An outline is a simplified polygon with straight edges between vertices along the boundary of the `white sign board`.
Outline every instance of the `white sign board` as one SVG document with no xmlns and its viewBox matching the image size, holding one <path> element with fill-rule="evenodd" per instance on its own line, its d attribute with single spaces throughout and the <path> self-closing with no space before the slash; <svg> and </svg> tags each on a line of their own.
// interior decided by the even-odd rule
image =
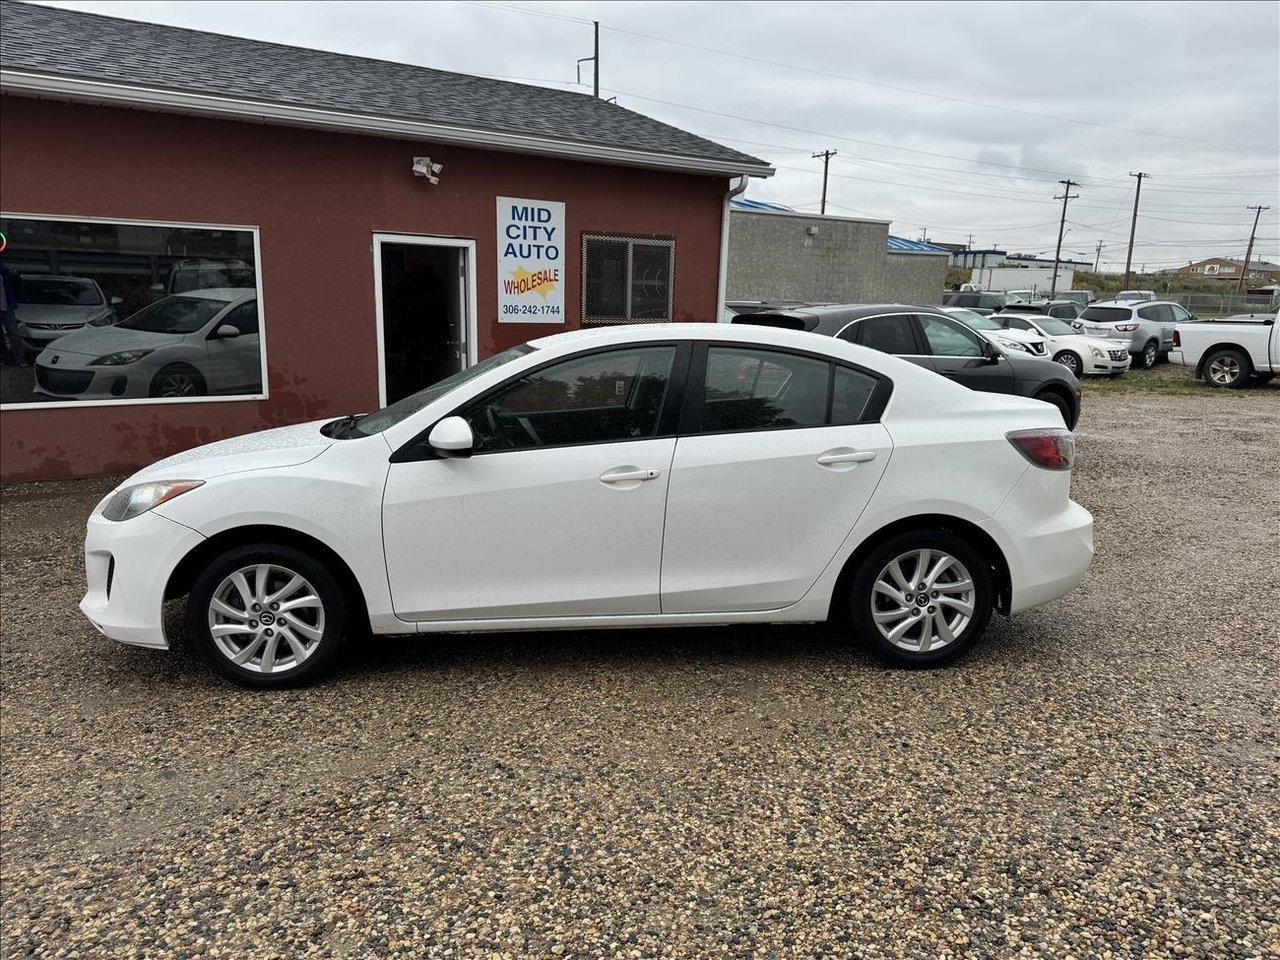
<svg viewBox="0 0 1280 960">
<path fill-rule="evenodd" d="M 565 323 L 564 282 L 565 206 L 563 202 L 497 197 L 498 321 L 505 323 Z"/>
</svg>

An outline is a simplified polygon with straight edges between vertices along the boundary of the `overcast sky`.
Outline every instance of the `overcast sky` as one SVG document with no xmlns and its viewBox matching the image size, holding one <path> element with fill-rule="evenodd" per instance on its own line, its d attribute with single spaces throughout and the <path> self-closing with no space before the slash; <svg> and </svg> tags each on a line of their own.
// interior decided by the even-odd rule
<svg viewBox="0 0 1280 960">
<path fill-rule="evenodd" d="M 833 148 L 828 214 L 888 218 L 899 235 L 963 243 L 1052 256 L 1060 207 L 1055 180 L 1066 176 L 1083 183 L 1068 210 L 1067 252 L 1091 260 L 1101 239 L 1103 264 L 1123 268 L 1135 170 L 1152 174 L 1143 187 L 1134 266 L 1163 267 L 1210 255 L 1242 256 L 1252 216 L 1246 204 L 1267 204 L 1254 254 L 1280 260 L 1280 7 L 1276 2 L 1152 3 L 787 3 L 465 2 L 164 2 L 56 2 L 60 6 L 472 73 L 574 88 L 574 60 L 591 53 L 591 18 L 601 21 L 602 88 L 624 105 L 766 159 L 780 169 L 774 179 L 753 181 L 747 195 L 815 212 L 821 190 L 821 163 L 810 154 Z"/>
</svg>

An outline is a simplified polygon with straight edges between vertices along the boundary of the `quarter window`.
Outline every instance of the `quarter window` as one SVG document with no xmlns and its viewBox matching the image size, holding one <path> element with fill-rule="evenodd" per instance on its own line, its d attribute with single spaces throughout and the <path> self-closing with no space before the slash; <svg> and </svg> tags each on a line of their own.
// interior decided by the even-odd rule
<svg viewBox="0 0 1280 960">
<path fill-rule="evenodd" d="M 981 345 L 975 336 L 964 330 L 958 325 L 943 319 L 922 314 L 919 318 L 927 342 L 933 355 L 955 357 L 979 357 L 984 354 Z"/>
<path fill-rule="evenodd" d="M 669 383 L 676 347 L 656 346 L 613 351 L 569 359 L 526 375 L 461 413 L 473 430 L 475 452 L 484 452 L 644 439 L 655 436 Z"/>
<path fill-rule="evenodd" d="M 830 422 L 836 425 L 846 425 L 862 422 L 878 382 L 872 377 L 855 369 L 837 366 L 835 370 Z"/>
<path fill-rule="evenodd" d="M 674 240 L 583 235 L 583 264 L 582 319 L 584 323 L 663 322 L 672 320 L 674 257 Z"/>
</svg>

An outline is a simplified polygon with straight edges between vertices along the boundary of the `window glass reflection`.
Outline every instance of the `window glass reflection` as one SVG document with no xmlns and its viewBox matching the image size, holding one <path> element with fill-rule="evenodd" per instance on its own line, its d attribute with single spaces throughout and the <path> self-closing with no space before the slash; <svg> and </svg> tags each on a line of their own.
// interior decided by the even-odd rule
<svg viewBox="0 0 1280 960">
<path fill-rule="evenodd" d="M 0 318 L 4 329 L 0 365 L 0 402 L 8 404 L 145 399 L 179 399 L 218 395 L 262 395 L 262 347 L 258 323 L 257 272 L 253 231 L 6 217 L 0 223 L 8 244 L 0 258 Z"/>
</svg>

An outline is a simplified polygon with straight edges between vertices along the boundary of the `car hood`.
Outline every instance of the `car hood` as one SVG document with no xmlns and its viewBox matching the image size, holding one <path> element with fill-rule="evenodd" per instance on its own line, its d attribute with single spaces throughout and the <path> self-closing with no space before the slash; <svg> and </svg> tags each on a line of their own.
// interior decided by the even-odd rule
<svg viewBox="0 0 1280 960">
<path fill-rule="evenodd" d="M 291 466 L 307 462 L 320 455 L 334 442 L 320 432 L 320 427 L 330 420 L 319 420 L 243 435 L 192 448 L 159 461 L 133 475 L 126 483 L 133 483 L 158 480 L 203 480 L 238 472 Z"/>
<path fill-rule="evenodd" d="M 44 353 L 51 354 L 69 355 L 79 357 L 98 357 L 120 351 L 142 349 L 155 349 L 164 345 L 181 343 L 185 335 L 158 333 L 127 329 L 116 326 L 85 327 L 58 338 Z"/>
<path fill-rule="evenodd" d="M 46 324 L 84 324 L 90 320 L 107 313 L 109 308 L 104 304 L 87 306 L 58 304 L 25 304 L 19 303 L 16 313 L 20 322 Z"/>
</svg>

